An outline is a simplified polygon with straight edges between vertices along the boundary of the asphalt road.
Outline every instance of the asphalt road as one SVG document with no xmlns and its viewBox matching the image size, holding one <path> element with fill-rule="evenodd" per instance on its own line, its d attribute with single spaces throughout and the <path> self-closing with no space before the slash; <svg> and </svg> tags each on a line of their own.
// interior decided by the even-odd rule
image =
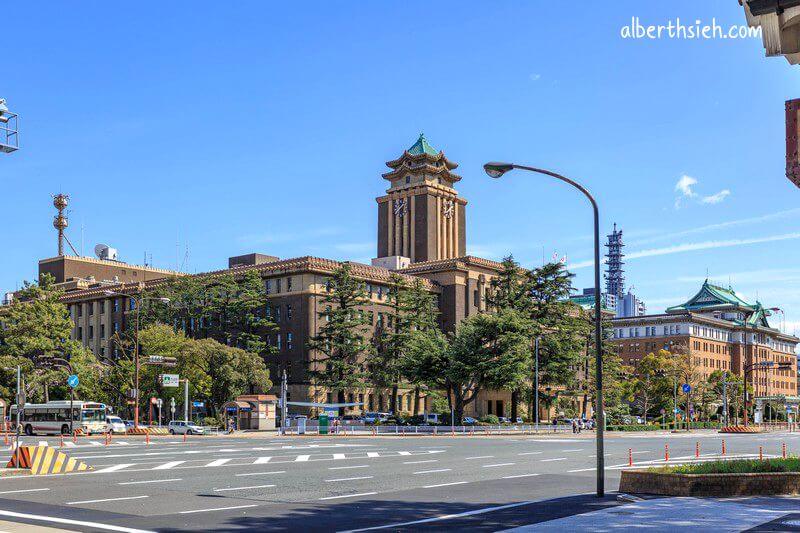
<svg viewBox="0 0 800 533">
<path fill-rule="evenodd" d="M 243 529 L 266 530 L 344 531 L 371 528 L 396 530 L 443 529 L 496 530 L 535 523 L 618 504 L 613 495 L 599 501 L 595 496 L 595 445 L 593 432 L 581 435 L 465 437 L 190 437 L 185 444 L 180 437 L 161 437 L 148 444 L 136 437 L 116 437 L 111 445 L 102 445 L 102 438 L 87 439 L 62 450 L 94 467 L 90 473 L 0 478 L 0 519 L 72 530 L 203 530 L 230 531 Z M 617 490 L 620 470 L 628 466 L 629 448 L 637 466 L 664 464 L 665 443 L 669 445 L 670 462 L 694 461 L 698 441 L 702 461 L 720 456 L 723 436 L 706 432 L 679 435 L 659 434 L 610 435 L 606 442 L 606 491 Z M 800 434 L 726 435 L 726 456 L 757 456 L 761 445 L 765 455 L 780 455 L 784 441 L 790 453 L 800 453 Z M 23 443 L 58 445 L 58 438 L 27 437 Z"/>
</svg>

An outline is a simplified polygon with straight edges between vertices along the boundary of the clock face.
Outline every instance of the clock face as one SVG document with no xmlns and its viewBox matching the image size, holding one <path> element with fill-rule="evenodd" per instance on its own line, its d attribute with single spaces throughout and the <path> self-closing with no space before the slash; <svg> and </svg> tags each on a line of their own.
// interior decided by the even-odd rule
<svg viewBox="0 0 800 533">
<path fill-rule="evenodd" d="M 443 205 L 443 214 L 446 218 L 450 218 L 453 216 L 454 210 L 454 205 L 452 201 L 446 201 Z"/>
<path fill-rule="evenodd" d="M 406 199 L 399 199 L 394 201 L 394 205 L 393 210 L 394 210 L 394 214 L 399 216 L 403 216 L 406 210 Z"/>
</svg>

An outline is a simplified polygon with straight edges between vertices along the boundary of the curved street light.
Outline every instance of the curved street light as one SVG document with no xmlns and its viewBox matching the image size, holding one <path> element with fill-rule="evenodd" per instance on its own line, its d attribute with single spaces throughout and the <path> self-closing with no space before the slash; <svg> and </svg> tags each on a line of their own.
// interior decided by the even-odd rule
<svg viewBox="0 0 800 533">
<path fill-rule="evenodd" d="M 597 422 L 596 426 L 596 458 L 597 484 L 596 493 L 598 497 L 604 497 L 604 429 L 605 419 L 602 389 L 602 336 L 601 313 L 599 219 L 598 206 L 593 196 L 580 184 L 560 174 L 544 169 L 502 162 L 489 162 L 484 165 L 485 172 L 492 178 L 499 178 L 511 170 L 516 169 L 547 175 L 569 184 L 580 191 L 590 202 L 593 210 L 594 230 L 594 276 L 595 280 L 594 297 L 595 325 L 596 401 L 595 409 Z"/>
<path fill-rule="evenodd" d="M 139 363 L 139 341 L 140 311 L 142 302 L 148 300 L 155 300 L 166 304 L 170 303 L 170 299 L 165 297 L 139 297 L 110 290 L 104 290 L 104 294 L 108 296 L 119 296 L 133 300 L 135 304 L 136 315 L 135 322 L 134 353 L 134 364 L 135 368 L 134 387 L 134 428 L 138 428 L 139 414 L 139 399 L 140 394 L 139 387 L 140 361 Z"/>
</svg>

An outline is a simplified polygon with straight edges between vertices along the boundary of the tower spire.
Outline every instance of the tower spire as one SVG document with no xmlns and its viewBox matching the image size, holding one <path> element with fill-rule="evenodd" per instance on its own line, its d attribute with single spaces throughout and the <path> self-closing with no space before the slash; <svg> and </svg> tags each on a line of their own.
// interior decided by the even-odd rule
<svg viewBox="0 0 800 533">
<path fill-rule="evenodd" d="M 607 236 L 608 240 L 605 246 L 608 250 L 606 256 L 606 292 L 620 298 L 624 297 L 624 271 L 622 268 L 624 255 L 622 251 L 624 245 L 622 237 L 622 230 L 617 230 L 617 226 L 614 222 L 612 233 Z"/>
</svg>

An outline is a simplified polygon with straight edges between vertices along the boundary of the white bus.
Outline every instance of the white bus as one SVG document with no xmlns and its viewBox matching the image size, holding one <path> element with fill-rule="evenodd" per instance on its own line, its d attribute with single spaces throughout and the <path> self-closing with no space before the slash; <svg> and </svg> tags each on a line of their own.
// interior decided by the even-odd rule
<svg viewBox="0 0 800 533">
<path fill-rule="evenodd" d="M 96 402 L 72 401 L 73 416 L 70 418 L 70 400 L 60 400 L 39 404 L 25 403 L 21 413 L 20 426 L 26 435 L 43 434 L 69 434 L 71 421 L 73 430 L 81 429 L 88 434 L 95 433 L 104 433 L 108 431 L 106 420 L 107 409 L 105 404 Z M 9 412 L 9 419 L 12 431 L 16 431 L 17 415 L 17 405 L 11 405 Z"/>
</svg>

